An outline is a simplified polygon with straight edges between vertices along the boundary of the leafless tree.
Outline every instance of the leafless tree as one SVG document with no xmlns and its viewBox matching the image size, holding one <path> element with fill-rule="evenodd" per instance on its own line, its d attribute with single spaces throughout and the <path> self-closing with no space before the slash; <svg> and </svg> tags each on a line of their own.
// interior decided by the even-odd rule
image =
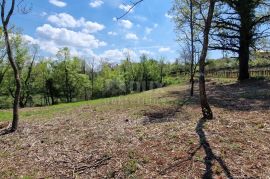
<svg viewBox="0 0 270 179">
<path fill-rule="evenodd" d="M 209 35 L 211 28 L 212 22 L 215 6 L 216 0 L 208 0 L 208 11 L 207 16 L 204 21 L 205 21 L 203 36 L 203 44 L 202 51 L 200 56 L 199 65 L 199 70 L 200 74 L 199 81 L 200 101 L 202 110 L 203 116 L 205 119 L 211 119 L 213 118 L 213 114 L 209 104 L 208 101 L 206 93 L 205 76 L 205 61 L 207 56 L 209 41 Z"/>
<path fill-rule="evenodd" d="M 11 47 L 9 35 L 9 31 L 8 26 L 11 18 L 14 12 L 15 6 L 15 0 L 13 0 L 11 1 L 11 5 L 8 9 L 6 6 L 6 0 L 2 0 L 1 3 L 1 18 L 3 29 L 3 31 L 5 39 L 5 43 L 8 59 L 13 70 L 15 79 L 16 85 L 15 95 L 13 105 L 13 119 L 12 124 L 10 130 L 10 132 L 12 132 L 16 131 L 18 127 L 19 117 L 19 105 L 21 89 L 21 81 L 18 67 L 14 59 L 13 53 Z M 7 9 L 7 14 L 6 12 Z"/>
<path fill-rule="evenodd" d="M 200 100 L 203 116 L 206 119 L 211 119 L 213 118 L 213 114 L 209 104 L 208 101 L 206 93 L 205 76 L 205 63 L 208 51 L 209 41 L 209 36 L 212 24 L 213 17 L 215 8 L 216 0 L 212 0 L 202 1 L 199 0 L 195 2 L 200 5 L 199 6 L 201 11 L 202 19 L 204 23 L 202 27 L 203 29 L 203 34 L 202 49 L 201 54 L 199 60 L 199 69 L 200 75 L 199 82 Z M 132 5 L 128 11 L 124 14 L 117 19 L 120 19 L 122 18 L 131 11 L 135 6 L 143 1 L 144 0 L 139 0 L 135 2 L 132 2 Z M 203 11 L 201 3 L 202 4 L 204 4 L 207 3 L 207 11 L 206 16 L 204 16 L 202 11 Z"/>
</svg>

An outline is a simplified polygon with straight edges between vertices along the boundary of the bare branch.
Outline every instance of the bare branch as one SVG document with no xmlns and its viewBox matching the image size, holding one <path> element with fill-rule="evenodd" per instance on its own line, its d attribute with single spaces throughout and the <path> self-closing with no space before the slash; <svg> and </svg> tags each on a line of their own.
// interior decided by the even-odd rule
<svg viewBox="0 0 270 179">
<path fill-rule="evenodd" d="M 143 1 L 145 0 L 139 0 L 135 2 L 131 2 L 132 4 L 130 8 L 122 15 L 119 17 L 117 17 L 117 21 L 118 20 L 122 18 L 128 14 L 128 12 L 129 14 L 131 10 L 136 6 Z"/>
</svg>

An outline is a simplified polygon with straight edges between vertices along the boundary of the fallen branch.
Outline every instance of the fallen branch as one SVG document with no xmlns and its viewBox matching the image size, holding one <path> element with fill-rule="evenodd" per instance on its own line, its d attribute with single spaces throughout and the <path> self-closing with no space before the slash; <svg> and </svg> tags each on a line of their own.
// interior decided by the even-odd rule
<svg viewBox="0 0 270 179">
<path fill-rule="evenodd" d="M 106 162 L 112 158 L 111 156 L 104 155 L 106 156 L 101 157 L 103 158 L 98 159 L 93 163 L 95 164 L 89 165 L 82 165 L 84 166 L 75 167 L 74 172 L 75 173 L 81 174 L 82 173 L 86 170 L 93 168 L 94 169 L 106 164 L 108 163 Z"/>
</svg>

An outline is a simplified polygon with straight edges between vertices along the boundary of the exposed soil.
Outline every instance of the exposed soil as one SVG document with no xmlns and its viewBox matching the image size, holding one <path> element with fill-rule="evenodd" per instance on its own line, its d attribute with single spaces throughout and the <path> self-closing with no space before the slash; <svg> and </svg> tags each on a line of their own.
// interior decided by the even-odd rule
<svg viewBox="0 0 270 179">
<path fill-rule="evenodd" d="M 208 93 L 215 117 L 210 121 L 202 120 L 197 96 L 188 98 L 188 86 L 174 86 L 147 92 L 142 96 L 148 96 L 152 94 L 152 102 L 143 103 L 136 101 L 131 97 L 127 97 L 120 103 L 115 102 L 98 105 L 84 105 L 73 109 L 63 114 L 54 116 L 49 119 L 23 119 L 17 133 L 0 136 L 0 178 L 98 178 L 205 178 L 270 178 L 270 81 L 250 81 L 245 83 L 219 84 L 211 82 L 208 85 Z M 155 99 L 167 99 L 166 103 L 158 103 Z M 1 126 L 7 126 L 3 122 Z"/>
</svg>

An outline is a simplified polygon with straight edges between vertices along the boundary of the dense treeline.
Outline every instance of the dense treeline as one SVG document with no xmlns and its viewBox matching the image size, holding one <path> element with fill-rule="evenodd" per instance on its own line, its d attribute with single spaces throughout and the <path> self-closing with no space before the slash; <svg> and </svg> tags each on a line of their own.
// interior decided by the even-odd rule
<svg viewBox="0 0 270 179">
<path fill-rule="evenodd" d="M 29 106 L 35 106 L 54 105 L 54 104 L 79 101 L 121 95 L 148 90 L 172 84 L 179 83 L 179 80 L 183 80 L 185 74 L 188 74 L 190 64 L 186 60 L 184 64 L 179 59 L 172 63 L 165 62 L 164 59 L 157 60 L 150 58 L 145 55 L 141 56 L 139 62 L 133 62 L 128 56 L 118 64 L 111 64 L 107 61 L 93 58 L 89 59 L 84 59 L 71 56 L 68 48 L 60 49 L 54 58 L 40 58 L 38 52 L 38 47 L 32 45 L 25 41 L 20 34 L 12 35 L 12 46 L 17 64 L 19 69 L 22 82 L 22 89 L 19 104 L 21 108 Z M 15 90 L 15 82 L 13 72 L 6 58 L 5 50 L 2 50 L 0 64 L 0 108 L 11 108 Z M 206 69 L 209 70 L 223 68 L 236 68 L 238 64 L 237 60 L 233 59 L 223 59 L 219 60 L 208 60 L 206 64 Z M 253 59 L 250 64 L 259 65 L 265 65 L 266 59 Z"/>
<path fill-rule="evenodd" d="M 121 95 L 148 90 L 172 84 L 179 83 L 179 80 L 183 80 L 185 75 L 189 73 L 190 62 L 186 61 L 183 62 L 179 59 L 172 63 L 167 62 L 163 59 L 158 60 L 150 58 L 145 55 L 141 55 L 139 62 L 133 62 L 128 55 L 125 59 L 121 59 L 119 64 L 111 64 L 106 60 L 102 60 L 93 58 L 89 59 L 84 59 L 71 56 L 70 52 L 68 48 L 59 49 L 58 53 L 52 58 L 41 58 L 38 53 L 38 47 L 30 44 L 22 38 L 20 34 L 12 35 L 12 46 L 16 62 L 18 66 L 22 83 L 22 89 L 19 103 L 20 107 L 52 105 L 60 103 L 72 102 Z M 0 108 L 10 108 L 15 95 L 15 82 L 13 72 L 7 60 L 4 48 L 2 47 L 0 63 Z M 208 60 L 206 64 L 206 69 L 209 70 L 223 68 L 236 68 L 238 65 L 238 61 L 234 59 L 223 59 L 219 60 Z M 268 60 L 259 58 L 251 61 L 251 64 L 258 65 L 264 65 Z"/>
<path fill-rule="evenodd" d="M 29 44 L 18 34 L 12 37 L 12 46 L 16 62 L 18 66 L 22 83 L 22 87 L 19 104 L 21 108 L 29 106 L 53 105 L 58 103 L 71 102 L 128 94 L 134 92 L 139 92 L 160 87 L 179 82 L 178 74 L 185 71 L 184 65 L 177 63 L 165 63 L 164 59 L 158 60 L 149 58 L 145 55 L 142 55 L 139 62 L 133 62 L 128 56 L 117 65 L 111 64 L 104 60 L 91 59 L 89 60 L 71 56 L 68 48 L 64 48 L 59 50 L 55 57 L 51 58 L 41 58 L 38 54 L 38 48 Z M 0 68 L 0 108 L 6 108 L 11 107 L 14 96 L 15 86 L 14 76 L 11 68 L 7 61 L 3 52 Z"/>
</svg>

